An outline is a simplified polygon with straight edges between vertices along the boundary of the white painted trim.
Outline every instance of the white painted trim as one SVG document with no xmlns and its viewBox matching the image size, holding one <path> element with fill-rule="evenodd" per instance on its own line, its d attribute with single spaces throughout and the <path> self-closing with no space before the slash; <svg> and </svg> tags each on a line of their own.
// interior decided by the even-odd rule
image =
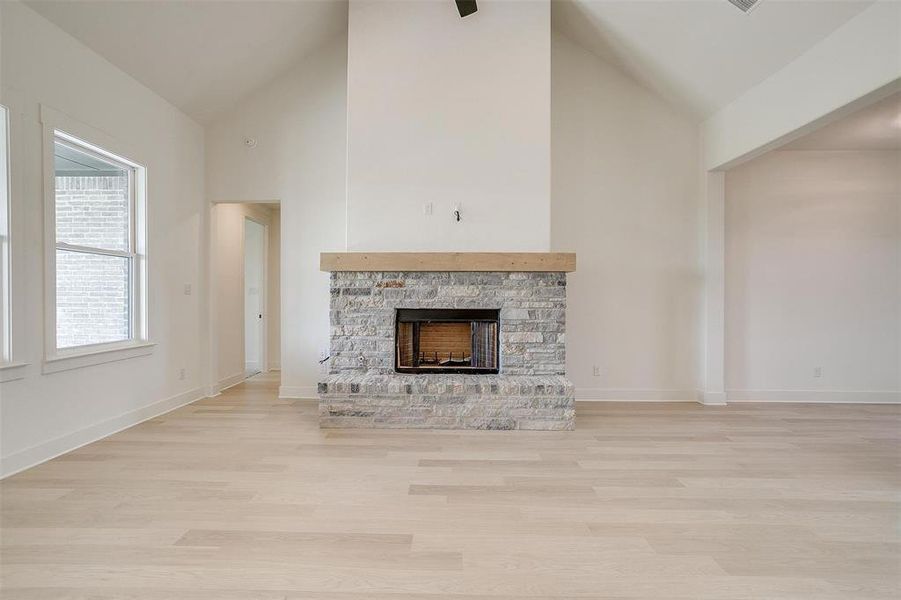
<svg viewBox="0 0 901 600">
<path fill-rule="evenodd" d="M 130 249 L 132 274 L 129 279 L 129 291 L 130 339 L 108 345 L 111 351 L 116 351 L 125 346 L 129 347 L 117 360 L 150 353 L 151 348 L 145 352 L 138 352 L 131 349 L 152 346 L 149 336 L 150 297 L 148 292 L 149 268 L 147 214 L 148 176 L 146 167 L 131 158 L 134 154 L 124 150 L 128 147 L 106 133 L 41 103 L 40 118 L 42 126 L 42 190 L 44 210 L 44 361 L 42 370 L 45 374 L 110 361 L 90 358 L 67 361 L 75 355 L 94 356 L 106 352 L 106 348 L 98 350 L 99 344 L 69 350 L 57 348 L 56 297 L 56 255 L 59 245 L 56 236 L 55 216 L 56 208 L 54 152 L 57 139 L 61 139 L 83 151 L 93 153 L 132 169 L 130 177 L 131 185 L 131 222 Z"/>
<path fill-rule="evenodd" d="M 24 106 L 27 106 L 19 92 L 8 88 L 3 89 L 4 102 L 8 109 L 9 159 L 9 201 L 8 206 L 9 242 L 9 295 L 8 316 L 10 320 L 6 332 L 8 338 L 10 354 L 7 358 L 14 366 L 25 362 L 24 358 L 30 356 L 30 346 L 40 341 L 28 335 L 24 325 L 29 320 L 27 301 L 24 294 L 15 295 L 14 291 L 17 286 L 27 287 L 27 279 L 31 277 L 26 257 L 30 250 L 27 243 L 19 243 L 19 239 L 27 242 L 26 230 L 25 207 L 26 196 L 22 166 L 27 153 L 25 140 L 31 138 L 23 133 L 26 119 Z M 14 378 L 7 373 L 0 376 L 0 380 L 8 381 L 26 376 L 21 368 L 16 367 L 12 371 L 17 374 Z"/>
<path fill-rule="evenodd" d="M 202 388 L 195 388 L 135 410 L 127 412 L 119 416 L 31 447 L 6 457 L 0 460 L 0 478 L 4 478 L 35 466 L 153 418 L 155 418 L 205 397 Z"/>
<path fill-rule="evenodd" d="M 725 406 L 727 403 L 727 396 L 726 392 L 720 391 L 710 391 L 698 390 L 697 395 L 697 402 L 706 406 Z"/>
<path fill-rule="evenodd" d="M 279 372 L 281 371 L 281 367 L 280 363 L 274 362 L 270 362 L 269 365 L 268 371 L 271 372 L 276 371 L 274 372 Z"/>
<path fill-rule="evenodd" d="M 154 351 L 155 343 L 151 342 L 143 342 L 135 343 L 129 342 L 125 344 L 104 344 L 92 346 L 79 347 L 76 352 L 59 354 L 45 359 L 42 366 L 42 374 L 49 374 L 133 358 L 150 355 Z M 82 351 L 83 347 L 92 349 L 87 351 Z"/>
<path fill-rule="evenodd" d="M 575 391 L 576 400 L 581 401 L 628 401 L 651 402 L 697 402 L 696 392 L 692 390 L 632 389 L 592 388 L 580 388 Z"/>
<path fill-rule="evenodd" d="M 206 318 L 207 329 L 206 376 L 205 382 L 206 396 L 211 397 L 217 395 L 217 383 L 213 380 L 219 373 L 219 359 L 218 294 L 216 293 L 218 280 L 217 273 L 218 266 L 216 253 L 219 223 L 219 214 L 216 203 L 207 203 L 207 224 L 208 242 L 205 254 L 206 299 L 207 303 Z"/>
<path fill-rule="evenodd" d="M 807 125 L 886 85 L 901 77 L 898 58 L 901 5 L 893 0 L 879 0 L 840 26 L 789 63 L 710 116 L 701 126 L 706 169 L 726 169 L 806 133 Z"/>
<path fill-rule="evenodd" d="M 0 364 L 0 383 L 12 381 L 24 378 L 27 374 L 27 368 L 30 363 L 18 362 L 13 363 L 6 363 Z"/>
<path fill-rule="evenodd" d="M 11 111 L 7 106 L 0 104 L 0 124 L 3 130 L 0 136 L 0 150 L 2 150 L 2 160 L 0 160 L 0 171 L 3 181 L 0 187 L 0 237 L 6 237 L 6 250 L 0 244 L 0 361 L 5 363 L 12 362 L 11 309 L 11 288 L 12 280 L 10 272 L 12 266 L 11 253 L 12 248 L 11 241 L 12 225 L 10 216 L 11 194 L 11 161 L 12 147 L 10 139 Z"/>
<path fill-rule="evenodd" d="M 227 377 L 214 384 L 211 389 L 207 391 L 207 396 L 211 397 L 219 395 L 222 391 L 241 383 L 247 379 L 243 371 Z"/>
<path fill-rule="evenodd" d="M 849 403 L 872 404 L 901 404 L 901 391 L 881 390 L 874 391 L 858 390 L 727 390 L 728 403 L 752 402 L 785 403 Z"/>
<path fill-rule="evenodd" d="M 702 217 L 704 223 L 702 228 L 703 284 L 701 334 L 701 381 L 699 385 L 704 391 L 703 398 L 697 397 L 703 404 L 725 404 L 725 348 L 726 340 L 725 317 L 726 313 L 725 296 L 725 174 L 721 172 L 711 172 L 704 175 L 703 182 L 702 199 L 704 206 Z"/>
<path fill-rule="evenodd" d="M 313 399 L 318 399 L 318 392 L 316 386 L 279 386 L 279 398 Z"/>
</svg>

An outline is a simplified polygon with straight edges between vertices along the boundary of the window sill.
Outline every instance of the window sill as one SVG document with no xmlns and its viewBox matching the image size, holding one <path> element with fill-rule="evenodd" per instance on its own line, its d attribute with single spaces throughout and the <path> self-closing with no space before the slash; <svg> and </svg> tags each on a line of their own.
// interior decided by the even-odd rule
<svg viewBox="0 0 901 600">
<path fill-rule="evenodd" d="M 153 342 L 139 342 L 123 345 L 107 346 L 89 350 L 85 349 L 62 353 L 44 360 L 42 373 L 48 374 L 134 358 L 151 354 L 155 346 Z"/>
<path fill-rule="evenodd" d="M 12 363 L 0 363 L 0 383 L 21 379 L 25 377 L 28 364 L 29 363 L 16 362 Z"/>
</svg>

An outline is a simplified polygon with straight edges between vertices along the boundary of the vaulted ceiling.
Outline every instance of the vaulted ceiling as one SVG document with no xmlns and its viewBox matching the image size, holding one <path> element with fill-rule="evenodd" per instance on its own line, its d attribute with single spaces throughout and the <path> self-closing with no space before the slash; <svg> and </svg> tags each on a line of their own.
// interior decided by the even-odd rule
<svg viewBox="0 0 901 600">
<path fill-rule="evenodd" d="M 319 44 L 347 29 L 347 0 L 305 1 L 246 0 L 242 1 L 198 0 L 29 0 L 26 4 L 201 123 L 213 120 L 244 97 L 288 70 Z"/>
<path fill-rule="evenodd" d="M 80 0 L 26 0 L 28 5 L 203 124 L 214 120 L 249 94 L 285 72 L 321 43 L 347 29 L 347 0 Z M 784 66 L 867 7 L 875 0 L 763 0 L 753 12 L 745 15 L 726 0 L 552 0 L 553 27 L 701 120 Z"/>
<path fill-rule="evenodd" d="M 554 0 L 553 25 L 566 35 L 677 105 L 681 105 L 700 119 L 708 116 L 791 62 L 829 34 L 872 4 L 874 0 L 764 0 L 747 15 L 725 0 Z"/>
</svg>

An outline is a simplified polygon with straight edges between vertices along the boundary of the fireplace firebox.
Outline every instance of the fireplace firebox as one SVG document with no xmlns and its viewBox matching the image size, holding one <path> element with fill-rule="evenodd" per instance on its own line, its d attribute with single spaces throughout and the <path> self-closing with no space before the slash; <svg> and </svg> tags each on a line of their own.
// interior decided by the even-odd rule
<svg viewBox="0 0 901 600">
<path fill-rule="evenodd" d="M 401 373 L 442 373 L 495 374 L 499 372 L 498 350 L 499 346 L 499 309 L 396 309 L 395 352 L 395 371 Z"/>
</svg>

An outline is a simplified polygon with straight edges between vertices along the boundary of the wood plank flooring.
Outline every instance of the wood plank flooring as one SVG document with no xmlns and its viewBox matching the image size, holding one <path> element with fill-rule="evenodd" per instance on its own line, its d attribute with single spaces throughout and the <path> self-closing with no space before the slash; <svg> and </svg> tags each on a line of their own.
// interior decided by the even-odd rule
<svg viewBox="0 0 901 600">
<path fill-rule="evenodd" d="M 314 402 L 276 399 L 277 381 L 264 375 L 210 399 L 182 408 L 0 482 L 2 507 L 0 595 L 4 599 L 256 600 L 585 598 L 626 599 L 880 599 L 901 597 L 899 519 L 901 503 L 901 407 L 864 405 L 734 405 L 718 408 L 691 404 L 579 403 L 576 432 L 502 432 L 318 430 Z"/>
</svg>

